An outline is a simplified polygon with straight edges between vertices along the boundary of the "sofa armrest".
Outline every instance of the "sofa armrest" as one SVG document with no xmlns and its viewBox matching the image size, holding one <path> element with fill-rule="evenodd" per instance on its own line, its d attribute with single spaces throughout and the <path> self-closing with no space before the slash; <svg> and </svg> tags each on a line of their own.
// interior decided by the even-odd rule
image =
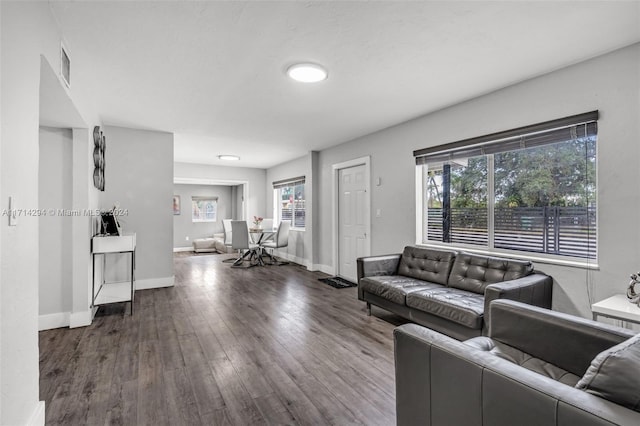
<svg viewBox="0 0 640 426">
<path fill-rule="evenodd" d="M 396 275 L 400 261 L 401 254 L 390 254 L 388 255 L 383 255 L 357 258 L 357 279 L 359 284 L 362 278 L 370 276 Z M 360 284 L 358 287 L 358 296 L 359 300 L 364 300 Z"/>
<path fill-rule="evenodd" d="M 484 299 L 484 334 L 486 334 L 491 324 L 491 316 L 490 305 L 492 301 L 500 299 L 506 299 L 513 300 L 545 308 L 551 308 L 552 290 L 553 281 L 551 277 L 541 273 L 534 273 L 527 276 L 513 280 L 505 281 L 489 285 L 485 288 Z"/>
<path fill-rule="evenodd" d="M 498 357 L 490 357 L 487 353 L 476 351 L 479 356 L 472 364 L 464 362 L 465 354 L 474 349 L 464 343 L 428 328 L 413 324 L 406 324 L 394 329 L 394 344 L 396 395 L 396 417 L 398 426 L 442 424 L 481 424 L 482 414 L 480 400 L 483 362 L 481 358 L 489 362 L 495 361 Z"/>
<path fill-rule="evenodd" d="M 633 331 L 579 317 L 510 300 L 497 300 L 491 303 L 490 309 L 492 318 L 489 330 L 489 337 L 558 366 L 579 376 L 583 375 L 597 354 L 633 336 Z"/>
<path fill-rule="evenodd" d="M 631 410 L 599 397 L 556 381 L 486 352 L 477 349 L 436 332 L 414 324 L 407 324 L 394 329 L 397 421 L 397 426 L 442 424 L 461 425 L 481 424 L 500 425 L 512 425 L 517 418 L 519 425 L 556 425 L 560 426 L 613 424 L 620 425 L 640 425 L 640 413 Z"/>
</svg>

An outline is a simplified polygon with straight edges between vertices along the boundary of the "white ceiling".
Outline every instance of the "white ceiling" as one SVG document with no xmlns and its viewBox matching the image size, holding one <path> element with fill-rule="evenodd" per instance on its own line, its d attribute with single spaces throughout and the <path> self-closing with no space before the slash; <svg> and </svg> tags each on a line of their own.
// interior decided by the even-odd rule
<svg viewBox="0 0 640 426">
<path fill-rule="evenodd" d="M 306 154 L 309 150 L 320 150 L 442 108 L 640 41 L 640 2 L 512 1 L 380 1 L 372 2 L 164 1 L 148 2 L 126 1 L 51 1 L 51 7 L 61 27 L 72 60 L 72 83 L 91 88 L 93 103 L 104 124 L 175 132 L 175 161 L 266 168 Z M 329 79 L 313 86 L 288 80 L 283 70 L 297 61 L 321 63 L 329 69 Z M 217 154 L 239 154 L 241 161 L 230 164 L 216 159 Z"/>
</svg>

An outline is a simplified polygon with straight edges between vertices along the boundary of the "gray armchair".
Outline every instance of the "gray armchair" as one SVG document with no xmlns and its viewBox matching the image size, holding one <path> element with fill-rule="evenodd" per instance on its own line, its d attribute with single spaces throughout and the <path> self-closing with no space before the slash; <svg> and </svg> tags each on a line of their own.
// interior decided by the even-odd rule
<svg viewBox="0 0 640 426">
<path fill-rule="evenodd" d="M 490 305 L 492 318 L 488 336 L 477 337 L 461 342 L 419 325 L 407 324 L 394 330 L 395 346 L 397 421 L 398 426 L 415 425 L 501 425 L 537 426 L 640 425 L 637 399 L 632 400 L 632 409 L 617 401 L 603 398 L 601 393 L 576 388 L 576 384 L 594 372 L 592 364 L 595 357 L 610 350 L 617 355 L 619 350 L 615 349 L 637 339 L 632 331 L 509 300 L 497 300 Z M 614 392 L 631 389 L 631 398 L 638 398 L 637 385 L 638 367 L 637 348 L 632 356 L 628 375 L 608 375 L 605 382 L 614 388 Z"/>
</svg>

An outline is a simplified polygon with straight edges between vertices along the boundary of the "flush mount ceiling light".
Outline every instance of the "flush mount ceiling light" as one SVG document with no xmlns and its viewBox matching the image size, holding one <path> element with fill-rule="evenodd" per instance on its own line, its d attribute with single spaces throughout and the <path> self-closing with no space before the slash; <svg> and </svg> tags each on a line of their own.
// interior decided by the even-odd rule
<svg viewBox="0 0 640 426">
<path fill-rule="evenodd" d="M 235 155 L 218 155 L 218 157 L 220 160 L 231 161 L 236 161 L 240 159 L 240 157 Z"/>
<path fill-rule="evenodd" d="M 322 81 L 326 79 L 328 75 L 327 70 L 323 67 L 317 64 L 309 63 L 298 63 L 300 64 L 295 64 L 289 67 L 286 72 L 289 77 L 297 81 L 307 83 L 313 83 Z"/>
</svg>

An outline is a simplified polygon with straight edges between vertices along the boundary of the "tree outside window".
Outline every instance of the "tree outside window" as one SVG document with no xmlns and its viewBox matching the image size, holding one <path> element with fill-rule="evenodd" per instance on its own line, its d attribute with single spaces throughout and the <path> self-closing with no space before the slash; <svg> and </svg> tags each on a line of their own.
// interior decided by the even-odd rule
<svg viewBox="0 0 640 426">
<path fill-rule="evenodd" d="M 592 259 L 596 257 L 596 136 L 592 135 L 528 148 L 499 151 L 491 154 L 457 158 L 448 161 L 428 162 L 423 166 L 423 242 L 438 242 L 542 253 L 553 255 Z"/>
</svg>

